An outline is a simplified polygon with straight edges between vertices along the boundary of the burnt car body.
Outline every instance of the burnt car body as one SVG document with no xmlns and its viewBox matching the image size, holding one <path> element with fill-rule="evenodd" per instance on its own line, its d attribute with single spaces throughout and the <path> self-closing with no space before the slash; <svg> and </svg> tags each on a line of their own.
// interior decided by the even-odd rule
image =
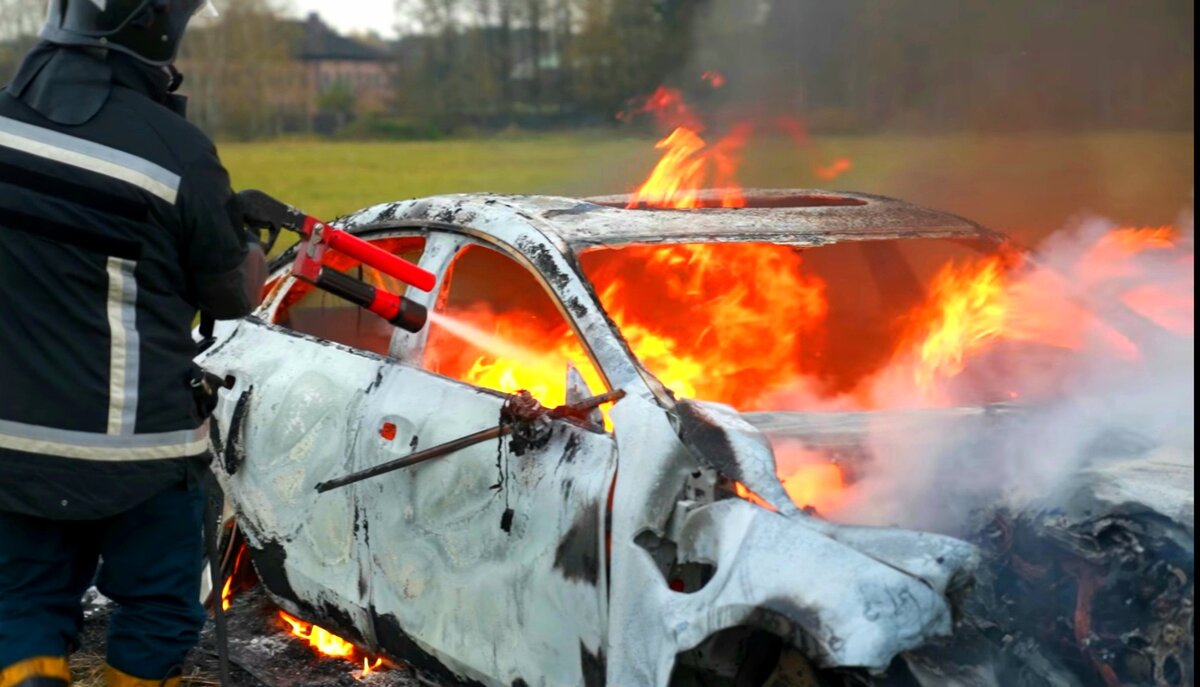
<svg viewBox="0 0 1200 687">
<path fill-rule="evenodd" d="M 421 266 L 439 276 L 439 289 L 407 295 L 437 313 L 454 260 L 467 246 L 485 246 L 522 265 L 547 293 L 586 349 L 608 389 L 588 391 L 575 375 L 569 400 L 612 389 L 627 394 L 611 408 L 610 424 L 557 418 L 412 468 L 318 495 L 314 485 L 497 425 L 508 397 L 422 368 L 428 330 L 415 334 L 367 324 L 359 344 L 333 335 L 372 315 L 341 310 L 327 318 L 299 309 L 301 284 L 286 274 L 288 254 L 277 263 L 271 292 L 253 317 L 217 328 L 217 343 L 197 359 L 209 371 L 233 381 L 222 394 L 211 428 L 217 468 L 263 584 L 282 608 L 446 682 L 494 685 L 685 685 L 688 672 L 706 674 L 709 684 L 807 684 L 810 663 L 823 670 L 883 671 L 898 655 L 951 633 L 956 600 L 979 561 L 975 548 L 953 538 L 904 530 L 835 525 L 795 507 L 778 479 L 771 444 L 762 430 L 729 406 L 674 397 L 633 355 L 578 265 L 577 255 L 588 248 L 634 244 L 757 242 L 802 247 L 923 237 L 995 245 L 998 235 L 957 217 L 874 196 L 801 191 L 754 192 L 746 209 L 658 212 L 622 209 L 621 201 L 461 194 L 381 205 L 350 215 L 338 224 L 368 241 L 389 241 L 397 253 L 416 246 Z M 736 481 L 760 497 L 762 505 L 735 497 L 728 486 Z M 764 426 L 781 419 L 774 415 L 756 418 Z M 833 412 L 812 426 L 827 422 L 840 426 Z"/>
</svg>

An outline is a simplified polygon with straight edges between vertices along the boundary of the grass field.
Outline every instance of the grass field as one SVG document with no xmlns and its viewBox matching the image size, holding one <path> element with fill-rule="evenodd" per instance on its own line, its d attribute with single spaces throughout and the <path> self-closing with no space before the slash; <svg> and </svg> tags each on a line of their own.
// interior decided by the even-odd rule
<svg viewBox="0 0 1200 687">
<path fill-rule="evenodd" d="M 836 137 L 820 139 L 802 149 L 782 140 L 758 141 L 748 149 L 741 177 L 745 187 L 823 187 L 881 193 L 958 213 L 1032 242 L 1082 212 L 1100 213 L 1128 225 L 1172 224 L 1192 201 L 1194 182 L 1193 133 L 1122 132 L 1073 134 Z M 238 188 L 259 187 L 327 219 L 379 202 L 444 193 L 488 191 L 586 196 L 628 191 L 637 186 L 658 159 L 653 140 L 595 133 L 579 133 L 507 138 L 401 143 L 280 142 L 224 144 L 220 150 Z M 819 182 L 813 167 L 839 157 L 852 159 L 853 168 L 834 182 Z"/>
</svg>

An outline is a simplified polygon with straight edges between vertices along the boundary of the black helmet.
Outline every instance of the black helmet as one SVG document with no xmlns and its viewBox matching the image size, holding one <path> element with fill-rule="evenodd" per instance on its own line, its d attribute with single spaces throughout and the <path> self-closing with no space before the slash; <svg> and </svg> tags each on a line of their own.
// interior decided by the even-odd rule
<svg viewBox="0 0 1200 687">
<path fill-rule="evenodd" d="M 174 60 L 182 37 L 191 18 L 201 12 L 217 14 L 211 0 L 50 0 L 47 21 L 40 34 L 41 39 L 57 44 L 112 49 L 128 53 L 141 60 L 154 65 L 168 65 Z"/>
</svg>

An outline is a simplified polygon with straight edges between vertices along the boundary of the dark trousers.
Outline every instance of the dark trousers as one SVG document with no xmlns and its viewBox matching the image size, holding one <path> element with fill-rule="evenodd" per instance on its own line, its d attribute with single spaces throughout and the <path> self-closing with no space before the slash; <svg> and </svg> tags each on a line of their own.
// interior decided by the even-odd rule
<svg viewBox="0 0 1200 687">
<path fill-rule="evenodd" d="M 206 615 L 199 602 L 202 554 L 203 490 L 180 484 L 117 516 L 97 521 L 56 521 L 0 512 L 0 668 L 34 656 L 64 656 L 77 645 L 82 623 L 81 596 L 93 582 L 103 594 L 118 605 L 110 620 L 107 648 L 108 664 L 130 675 L 155 681 L 180 671 L 187 654 L 196 644 Z"/>
</svg>

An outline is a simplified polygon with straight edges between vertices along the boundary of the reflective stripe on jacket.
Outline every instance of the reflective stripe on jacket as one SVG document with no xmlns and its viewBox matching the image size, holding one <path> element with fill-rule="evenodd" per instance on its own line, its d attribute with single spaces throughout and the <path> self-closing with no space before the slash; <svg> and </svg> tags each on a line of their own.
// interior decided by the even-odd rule
<svg viewBox="0 0 1200 687">
<path fill-rule="evenodd" d="M 246 246 L 227 176 L 208 137 L 162 103 L 166 92 L 155 89 L 155 75 L 123 62 L 115 77 L 108 58 L 72 51 L 55 64 L 69 77 L 40 87 L 70 89 L 82 74 L 111 80 L 111 92 L 93 117 L 77 127 L 55 123 L 9 92 L 0 92 L 0 509 L 66 519 L 105 517 L 135 505 L 185 475 L 185 459 L 206 453 L 208 430 L 196 413 L 190 389 L 194 348 L 190 330 L 199 307 L 236 315 L 246 314 L 250 303 L 213 302 L 237 297 L 214 286 L 239 280 Z M 57 78 L 50 72 L 36 79 Z"/>
</svg>

